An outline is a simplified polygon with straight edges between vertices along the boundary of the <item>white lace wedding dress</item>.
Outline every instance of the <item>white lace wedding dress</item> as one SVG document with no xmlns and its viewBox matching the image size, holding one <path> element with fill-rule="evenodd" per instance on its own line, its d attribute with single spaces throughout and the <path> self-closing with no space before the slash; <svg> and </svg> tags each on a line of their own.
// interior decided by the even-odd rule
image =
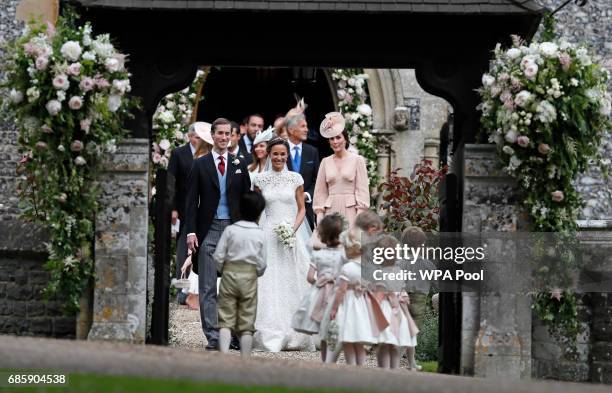
<svg viewBox="0 0 612 393">
<path fill-rule="evenodd" d="M 314 345 L 310 336 L 295 332 L 291 327 L 291 321 L 308 286 L 306 279 L 310 261 L 310 257 L 307 247 L 308 232 L 306 224 L 302 224 L 296 237 L 296 243 L 294 249 L 288 249 L 278 240 L 278 236 L 274 233 L 274 227 L 283 221 L 294 225 L 297 212 L 297 205 L 294 192 L 304 182 L 300 174 L 286 170 L 278 172 L 271 170 L 257 175 L 254 182 L 256 187 L 260 190 L 266 201 L 265 218 L 260 224 L 263 228 L 266 235 L 266 257 L 267 267 L 265 273 L 258 281 L 258 305 L 255 326 L 254 349 L 272 352 L 284 350 L 314 350 Z"/>
</svg>

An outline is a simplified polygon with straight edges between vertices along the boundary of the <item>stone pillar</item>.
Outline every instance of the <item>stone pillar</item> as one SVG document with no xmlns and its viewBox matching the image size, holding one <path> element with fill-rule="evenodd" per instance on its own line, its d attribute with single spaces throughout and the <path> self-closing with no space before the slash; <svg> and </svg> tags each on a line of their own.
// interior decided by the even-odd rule
<svg viewBox="0 0 612 393">
<path fill-rule="evenodd" d="M 149 141 L 145 139 L 127 139 L 118 146 L 116 153 L 107 159 L 99 182 L 102 190 L 100 201 L 102 208 L 96 219 L 95 248 L 95 277 L 93 325 L 89 334 L 89 340 L 113 340 L 144 343 L 146 335 L 147 252 L 148 214 L 148 185 Z"/>
<path fill-rule="evenodd" d="M 424 144 L 424 159 L 428 160 L 432 162 L 432 168 L 439 168 L 440 158 L 439 154 L 440 138 L 426 138 Z"/>
<path fill-rule="evenodd" d="M 529 300 L 523 296 L 497 292 L 491 287 L 479 293 L 463 293 L 462 343 L 461 354 L 461 371 L 465 374 L 473 374 L 480 377 L 507 377 L 519 379 L 531 378 L 531 312 Z M 462 231 L 468 233 L 503 232 L 514 232 L 521 228 L 521 220 L 515 182 L 498 167 L 495 148 L 491 145 L 465 145 L 463 153 L 463 208 Z M 485 273 L 488 275 L 487 282 L 503 281 L 505 273 L 502 265 L 493 267 L 489 265 Z"/>
<path fill-rule="evenodd" d="M 390 130 L 372 130 L 371 133 L 377 137 L 378 155 L 377 154 L 378 162 L 378 173 L 381 181 L 383 181 L 389 177 L 391 168 L 392 156 L 394 152 L 393 146 L 393 138 L 394 132 Z M 378 189 L 370 190 L 374 195 L 378 194 L 378 204 L 380 205 L 382 201 L 382 193 L 378 193 Z"/>
</svg>

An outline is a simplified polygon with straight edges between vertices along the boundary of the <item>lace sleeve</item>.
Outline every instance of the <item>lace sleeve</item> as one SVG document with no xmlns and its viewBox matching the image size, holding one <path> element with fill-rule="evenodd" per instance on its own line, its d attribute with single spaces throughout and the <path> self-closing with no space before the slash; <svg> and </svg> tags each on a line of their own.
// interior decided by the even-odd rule
<svg viewBox="0 0 612 393">
<path fill-rule="evenodd" d="M 296 172 L 289 172 L 293 174 L 293 178 L 294 188 L 296 189 L 304 184 L 304 181 L 302 175 Z"/>
</svg>

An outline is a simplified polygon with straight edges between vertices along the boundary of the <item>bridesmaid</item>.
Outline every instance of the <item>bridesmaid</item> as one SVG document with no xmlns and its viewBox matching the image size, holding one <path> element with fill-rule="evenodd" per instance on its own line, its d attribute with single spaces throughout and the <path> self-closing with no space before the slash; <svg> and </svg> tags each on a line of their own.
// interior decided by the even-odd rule
<svg viewBox="0 0 612 393">
<path fill-rule="evenodd" d="M 348 222 L 350 228 L 353 224 L 358 213 L 369 208 L 370 201 L 369 186 L 365 159 L 361 156 L 346 150 L 349 146 L 349 138 L 345 126 L 345 120 L 342 114 L 334 111 L 326 115 L 320 127 L 320 132 L 323 137 L 327 138 L 334 153 L 321 161 L 314 192 L 313 207 L 318 222 L 326 215 L 336 212 L 342 214 Z"/>
</svg>

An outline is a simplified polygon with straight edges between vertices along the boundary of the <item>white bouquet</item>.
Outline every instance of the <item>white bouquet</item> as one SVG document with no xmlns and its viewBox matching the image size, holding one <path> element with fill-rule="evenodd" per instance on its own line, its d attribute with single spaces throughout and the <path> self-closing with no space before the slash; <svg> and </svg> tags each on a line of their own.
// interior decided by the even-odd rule
<svg viewBox="0 0 612 393">
<path fill-rule="evenodd" d="M 285 247 L 289 249 L 293 249 L 295 245 L 296 238 L 294 233 L 293 228 L 288 222 L 283 222 L 279 224 L 274 228 L 274 233 L 278 236 L 279 240 Z"/>
<path fill-rule="evenodd" d="M 328 325 L 327 332 L 325 336 L 325 340 L 329 349 L 333 351 L 335 351 L 338 344 L 338 325 L 336 321 L 335 320 L 331 320 Z"/>
</svg>

